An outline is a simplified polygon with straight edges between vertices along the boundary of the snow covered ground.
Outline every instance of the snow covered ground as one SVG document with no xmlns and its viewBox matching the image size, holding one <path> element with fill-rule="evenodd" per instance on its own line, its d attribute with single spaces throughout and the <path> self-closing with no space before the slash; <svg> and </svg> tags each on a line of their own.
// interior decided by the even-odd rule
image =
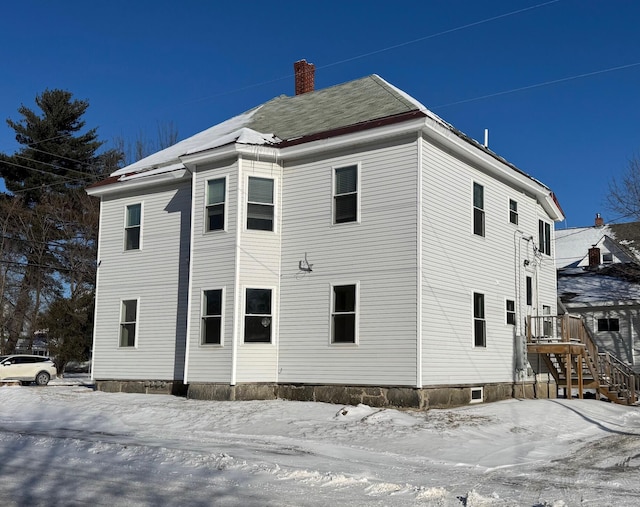
<svg viewBox="0 0 640 507">
<path fill-rule="evenodd" d="M 640 506 L 640 408 L 629 408 L 593 400 L 515 400 L 443 410 L 409 411 L 287 401 L 210 402 L 168 396 L 103 393 L 70 381 L 58 380 L 46 387 L 0 386 L 0 506 L 163 506 L 404 506 L 408 505 L 431 506 Z"/>
</svg>

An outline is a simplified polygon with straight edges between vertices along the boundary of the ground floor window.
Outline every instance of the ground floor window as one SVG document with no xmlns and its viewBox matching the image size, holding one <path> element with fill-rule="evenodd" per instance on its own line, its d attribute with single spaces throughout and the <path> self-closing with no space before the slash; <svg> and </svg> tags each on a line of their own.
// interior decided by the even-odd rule
<svg viewBox="0 0 640 507">
<path fill-rule="evenodd" d="M 121 304 L 120 335 L 120 347 L 134 347 L 136 344 L 136 336 L 137 314 L 138 300 L 123 300 Z"/>
<path fill-rule="evenodd" d="M 349 285 L 336 285 L 332 287 L 332 307 L 331 322 L 332 326 L 331 333 L 331 339 L 332 343 L 356 343 L 356 333 L 357 315 L 356 311 L 357 293 L 357 287 L 354 283 Z"/>
<path fill-rule="evenodd" d="M 244 338 L 245 343 L 271 343 L 272 314 L 272 289 L 262 289 L 246 288 L 245 315 Z"/>
<path fill-rule="evenodd" d="M 474 345 L 477 347 L 486 347 L 486 331 L 485 308 L 485 301 L 484 294 L 480 293 L 473 293 L 473 300 L 474 324 Z"/>
<path fill-rule="evenodd" d="M 221 344 L 222 310 L 222 290 L 206 290 L 203 292 L 202 327 L 202 344 Z"/>
<path fill-rule="evenodd" d="M 619 322 L 619 318 L 599 318 L 597 324 L 599 332 L 608 331 L 618 332 L 620 329 Z"/>
</svg>

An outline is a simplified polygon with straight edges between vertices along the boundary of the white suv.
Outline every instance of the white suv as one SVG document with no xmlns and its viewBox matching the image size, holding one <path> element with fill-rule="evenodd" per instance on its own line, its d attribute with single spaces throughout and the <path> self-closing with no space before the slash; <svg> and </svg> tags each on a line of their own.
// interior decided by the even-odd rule
<svg viewBox="0 0 640 507">
<path fill-rule="evenodd" d="M 29 355 L 11 355 L 7 356 L 0 356 L 0 380 L 18 380 L 24 383 L 34 382 L 38 385 L 43 386 L 48 384 L 49 380 L 57 375 L 57 370 L 55 365 L 51 359 L 45 356 Z"/>
</svg>

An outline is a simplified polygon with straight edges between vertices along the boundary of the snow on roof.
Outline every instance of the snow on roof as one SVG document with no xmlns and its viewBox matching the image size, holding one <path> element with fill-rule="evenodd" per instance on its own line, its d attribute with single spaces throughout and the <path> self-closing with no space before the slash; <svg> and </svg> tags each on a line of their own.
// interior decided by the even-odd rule
<svg viewBox="0 0 640 507">
<path fill-rule="evenodd" d="M 180 162 L 179 157 L 202 150 L 204 146 L 221 146 L 220 142 L 224 140 L 228 143 L 234 141 L 233 136 L 239 137 L 244 134 L 243 129 L 248 123 L 259 107 L 234 117 L 179 142 L 112 173 L 111 176 L 119 176 L 151 169 L 159 169 L 164 166 L 173 165 Z M 246 134 L 243 139 L 259 140 L 259 136 L 254 137 Z M 261 144 L 267 141 L 263 139 Z"/>
<path fill-rule="evenodd" d="M 594 272 L 585 271 L 581 268 L 574 268 L 581 272 L 558 277 L 558 294 L 563 302 L 569 306 L 579 304 L 591 304 L 607 302 L 614 302 L 618 303 L 626 301 L 640 300 L 640 285 L 622 278 L 604 275 Z"/>
<path fill-rule="evenodd" d="M 608 224 L 601 227 L 589 227 L 562 229 L 555 229 L 555 241 L 556 265 L 558 269 L 577 265 L 581 261 L 588 255 L 588 250 L 594 245 L 600 243 L 604 236 L 612 234 Z"/>
</svg>

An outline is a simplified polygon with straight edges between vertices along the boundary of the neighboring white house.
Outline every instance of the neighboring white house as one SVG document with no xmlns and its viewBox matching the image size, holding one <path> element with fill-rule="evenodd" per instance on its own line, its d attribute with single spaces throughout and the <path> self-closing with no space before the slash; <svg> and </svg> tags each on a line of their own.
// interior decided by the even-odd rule
<svg viewBox="0 0 640 507">
<path fill-rule="evenodd" d="M 633 368 L 636 372 L 640 372 L 640 259 L 638 248 L 640 244 L 640 223 L 632 223 L 605 225 L 603 219 L 597 214 L 594 226 L 556 230 L 556 247 L 558 274 L 558 293 L 561 302 L 568 312 L 582 316 L 600 350 L 609 352 Z"/>
<path fill-rule="evenodd" d="M 527 363 L 523 339 L 525 316 L 555 312 L 557 293 L 553 245 L 554 223 L 564 216 L 551 190 L 439 118 L 410 96 L 375 75 L 314 92 L 313 65 L 296 61 L 296 95 L 279 97 L 113 173 L 110 178 L 87 189 L 102 200 L 92 375 L 101 389 L 146 391 L 187 385 L 189 396 L 222 399 L 273 397 L 425 407 L 509 397 L 536 379 Z"/>
</svg>

